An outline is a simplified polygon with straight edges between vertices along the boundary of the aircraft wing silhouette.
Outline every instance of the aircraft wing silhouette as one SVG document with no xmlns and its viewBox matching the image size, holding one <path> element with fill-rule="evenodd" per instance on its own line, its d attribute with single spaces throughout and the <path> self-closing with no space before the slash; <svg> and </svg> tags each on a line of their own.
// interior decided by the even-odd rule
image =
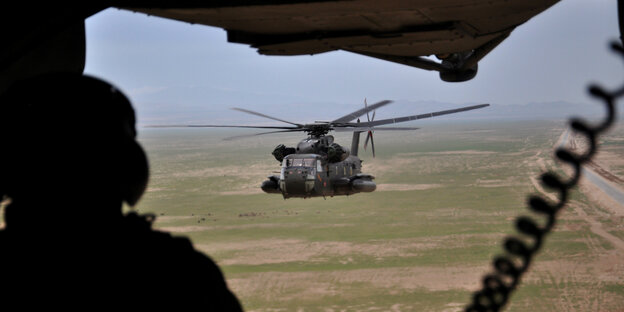
<svg viewBox="0 0 624 312">
<path fill-rule="evenodd" d="M 515 28 L 560 0 L 493 0 L 489 1 L 447 0 L 425 1 L 388 0 L 384 1 L 364 0 L 265 0 L 249 1 L 239 0 L 202 2 L 184 0 L 180 1 L 158 1 L 158 7 L 146 7 L 144 2 L 125 1 L 123 9 L 190 23 L 220 27 L 227 31 L 228 42 L 248 44 L 263 55 L 309 55 L 338 50 L 342 50 L 428 70 L 438 71 L 442 80 L 454 82 L 470 80 L 476 75 L 478 62 L 508 36 Z M 436 55 L 439 61 L 435 61 L 425 56 Z"/>
</svg>

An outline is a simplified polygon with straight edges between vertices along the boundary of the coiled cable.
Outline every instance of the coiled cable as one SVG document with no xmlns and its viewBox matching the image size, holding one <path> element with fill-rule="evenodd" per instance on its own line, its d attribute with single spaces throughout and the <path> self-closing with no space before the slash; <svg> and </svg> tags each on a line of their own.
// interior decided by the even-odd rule
<svg viewBox="0 0 624 312">
<path fill-rule="evenodd" d="M 492 263 L 495 272 L 484 276 L 482 282 L 482 288 L 473 294 L 472 303 L 465 308 L 465 312 L 488 311 L 498 311 L 506 305 L 512 293 L 517 287 L 522 277 L 528 269 L 534 257 L 542 246 L 545 236 L 551 232 L 556 222 L 556 215 L 567 203 L 570 190 L 577 185 L 581 176 L 581 169 L 584 164 L 591 160 L 597 150 L 597 140 L 600 135 L 608 130 L 615 121 L 616 117 L 615 101 L 624 94 L 624 86 L 614 91 L 610 92 L 599 86 L 593 85 L 589 87 L 589 93 L 604 104 L 607 110 L 605 119 L 597 125 L 593 126 L 578 118 L 572 118 L 569 122 L 572 130 L 586 137 L 589 147 L 584 154 L 578 155 L 565 148 L 558 148 L 555 154 L 556 158 L 572 166 L 574 171 L 572 175 L 567 181 L 559 178 L 552 170 L 541 175 L 541 182 L 543 186 L 558 192 L 558 202 L 554 203 L 539 196 L 528 196 L 528 205 L 530 210 L 546 219 L 541 226 L 535 219 L 527 216 L 521 216 L 515 219 L 515 226 L 520 235 L 505 238 L 503 245 L 507 254 L 500 256 L 496 256 Z M 624 59 L 624 49 L 621 44 L 613 42 L 610 47 Z"/>
</svg>

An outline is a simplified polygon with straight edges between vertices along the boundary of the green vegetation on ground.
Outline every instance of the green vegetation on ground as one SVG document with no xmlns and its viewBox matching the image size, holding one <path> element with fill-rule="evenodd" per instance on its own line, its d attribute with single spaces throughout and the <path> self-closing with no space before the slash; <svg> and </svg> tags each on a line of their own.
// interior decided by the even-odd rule
<svg viewBox="0 0 624 312">
<path fill-rule="evenodd" d="M 140 129 L 140 139 L 150 158 L 151 178 L 148 191 L 136 209 L 157 215 L 157 228 L 191 238 L 196 248 L 205 252 L 221 266 L 231 287 L 248 311 L 459 311 L 470 302 L 472 290 L 479 288 L 481 276 L 491 270 L 491 259 L 502 252 L 503 237 L 515 233 L 512 220 L 519 215 L 534 215 L 526 209 L 526 196 L 538 192 L 529 179 L 542 173 L 536 160 L 541 159 L 548 168 L 558 168 L 552 161 L 552 149 L 565 124 L 541 122 L 491 123 L 431 123 L 419 131 L 399 135 L 375 132 L 377 158 L 360 148 L 364 172 L 375 175 L 378 191 L 346 197 L 283 200 L 280 195 L 263 194 L 259 189 L 261 182 L 280 167 L 270 154 L 276 144 L 295 145 L 302 137 L 298 135 L 263 136 L 233 141 L 223 141 L 231 132 L 219 129 Z M 609 242 L 591 232 L 590 226 L 570 211 L 560 221 L 533 265 L 534 269 L 513 296 L 509 311 L 554 311 L 591 309 L 614 310 L 624 302 L 621 279 L 610 282 L 602 282 L 591 265 L 599 256 L 614 251 Z M 573 195 L 574 203 L 587 210 L 595 209 L 583 195 Z M 350 134 L 336 134 L 336 142 L 350 147 Z M 624 231 L 613 227 L 609 232 L 621 239 Z M 623 141 L 606 140 L 610 147 Z"/>
</svg>

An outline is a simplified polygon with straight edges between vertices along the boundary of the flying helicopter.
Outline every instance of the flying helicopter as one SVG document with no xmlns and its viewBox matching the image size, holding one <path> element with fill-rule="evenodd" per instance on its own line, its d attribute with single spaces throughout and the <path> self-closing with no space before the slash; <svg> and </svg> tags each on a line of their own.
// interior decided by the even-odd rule
<svg viewBox="0 0 624 312">
<path fill-rule="evenodd" d="M 370 140 L 373 157 L 375 157 L 373 131 L 396 131 L 415 130 L 420 129 L 415 127 L 378 127 L 382 125 L 392 124 L 450 114 L 477 109 L 489 106 L 489 104 L 482 104 L 422 114 L 378 120 L 374 120 L 377 109 L 393 102 L 389 100 L 384 100 L 368 106 L 365 98 L 363 108 L 331 121 L 318 121 L 308 124 L 295 123 L 246 109 L 238 108 L 233 109 L 242 112 L 290 124 L 290 126 L 254 126 L 232 125 L 164 125 L 147 127 L 220 127 L 243 128 L 272 129 L 271 131 L 226 138 L 226 140 L 244 137 L 269 134 L 300 131 L 308 133 L 308 137 L 303 139 L 294 147 L 290 147 L 280 144 L 273 150 L 272 154 L 281 165 L 280 175 L 272 175 L 260 185 L 264 192 L 272 194 L 281 194 L 285 199 L 293 197 L 305 198 L 350 195 L 362 192 L 373 192 L 377 185 L 373 182 L 374 176 L 362 172 L 362 161 L 358 156 L 360 133 L 367 132 L 364 148 L 365 150 Z M 351 131 L 353 135 L 350 149 L 335 142 L 333 135 L 327 135 L 331 131 Z M 368 120 L 362 123 L 359 118 L 365 114 Z"/>
</svg>

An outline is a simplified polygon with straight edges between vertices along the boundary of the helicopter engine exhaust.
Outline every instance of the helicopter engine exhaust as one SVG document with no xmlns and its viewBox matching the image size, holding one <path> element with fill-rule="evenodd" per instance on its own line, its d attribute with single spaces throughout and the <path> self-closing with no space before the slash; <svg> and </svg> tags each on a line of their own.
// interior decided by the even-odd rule
<svg viewBox="0 0 624 312">
<path fill-rule="evenodd" d="M 293 154 L 296 152 L 295 148 L 289 147 L 284 146 L 286 145 L 280 144 L 273 150 L 272 154 L 276 160 L 281 163 L 284 157 L 288 155 Z"/>
</svg>

